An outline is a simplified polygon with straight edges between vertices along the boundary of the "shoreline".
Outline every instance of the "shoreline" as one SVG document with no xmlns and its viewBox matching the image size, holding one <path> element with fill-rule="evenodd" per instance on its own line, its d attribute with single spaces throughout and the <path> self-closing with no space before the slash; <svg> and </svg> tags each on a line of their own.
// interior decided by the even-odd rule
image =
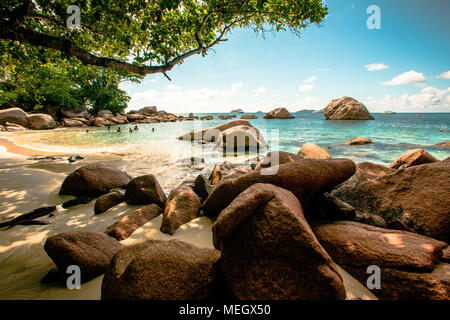
<svg viewBox="0 0 450 320">
<path fill-rule="evenodd" d="M 70 153 L 52 152 L 35 149 L 30 148 L 21 146 L 16 144 L 15 142 L 9 139 L 2 137 L 0 137 L 0 147 L 4 147 L 6 155 L 7 153 L 11 154 L 15 156 L 48 156 L 53 155 L 64 156 L 68 156 L 72 155 Z"/>
</svg>

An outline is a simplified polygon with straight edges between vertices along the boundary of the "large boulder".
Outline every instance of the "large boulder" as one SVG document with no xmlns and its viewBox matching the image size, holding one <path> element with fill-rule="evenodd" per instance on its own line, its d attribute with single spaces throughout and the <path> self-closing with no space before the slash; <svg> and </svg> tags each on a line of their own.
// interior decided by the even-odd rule
<svg viewBox="0 0 450 320">
<path fill-rule="evenodd" d="M 154 203 L 163 208 L 166 201 L 166 197 L 164 192 L 162 188 L 154 175 L 150 174 L 147 175 L 139 176 L 130 181 L 126 188 L 126 202 L 130 204 L 150 204 Z"/>
<path fill-rule="evenodd" d="M 155 106 L 149 106 L 142 108 L 139 110 L 137 111 L 141 114 L 147 116 L 151 116 L 157 114 L 157 107 Z"/>
<path fill-rule="evenodd" d="M 266 119 L 289 119 L 296 118 L 285 108 L 277 108 L 265 114 L 264 117 Z"/>
<path fill-rule="evenodd" d="M 323 113 L 328 120 L 374 120 L 374 118 L 369 112 L 365 106 L 360 102 L 350 97 L 344 97 L 340 98 L 331 101 L 328 105 L 323 111 Z"/>
<path fill-rule="evenodd" d="M 267 144 L 257 128 L 250 126 L 243 125 L 239 126 L 236 126 L 222 131 L 218 137 L 216 143 L 216 147 L 225 150 L 233 152 L 239 150 L 243 151 L 248 150 L 252 150 L 256 151 L 260 149 L 264 149 L 267 148 Z"/>
<path fill-rule="evenodd" d="M 236 299 L 241 300 L 272 300 L 285 299 L 328 300 L 345 299 L 346 293 L 343 281 L 330 257 L 316 239 L 304 217 L 302 207 L 295 195 L 289 191 L 269 184 L 258 184 L 253 185 L 238 195 L 231 204 L 222 211 L 213 226 L 213 238 L 214 246 L 221 251 L 222 255 L 220 269 L 226 284 Z"/>
<path fill-rule="evenodd" d="M 62 119 L 62 125 L 65 127 L 85 127 L 87 126 L 86 122 L 83 121 L 79 119 L 71 118 L 66 118 Z"/>
<path fill-rule="evenodd" d="M 155 218 L 161 214 L 162 209 L 155 204 L 152 204 L 147 206 L 143 207 L 123 216 L 116 222 L 110 226 L 106 229 L 105 233 L 114 238 L 118 240 L 124 240 L 129 237 L 132 233 L 149 221 Z"/>
<path fill-rule="evenodd" d="M 228 162 L 219 163 L 214 165 L 213 169 L 209 177 L 209 181 L 211 185 L 216 185 L 221 181 L 226 178 L 230 178 L 235 177 L 239 175 L 246 174 L 252 171 L 250 168 L 245 167 L 241 167 L 241 165 Z"/>
<path fill-rule="evenodd" d="M 317 144 L 310 142 L 305 144 L 304 144 L 300 150 L 298 151 L 298 155 L 308 159 L 330 159 L 332 158 L 330 154 L 325 150 L 317 145 Z"/>
<path fill-rule="evenodd" d="M 108 120 L 112 118 L 113 118 L 113 114 L 110 110 L 104 109 L 102 109 L 98 111 L 97 116 L 105 119 Z"/>
<path fill-rule="evenodd" d="M 190 244 L 177 240 L 164 241 L 160 240 L 149 240 L 143 243 L 127 247 L 117 253 L 112 260 L 109 268 L 104 277 L 102 284 L 101 296 L 103 300 L 202 300 L 214 298 L 216 293 L 217 283 L 217 264 L 220 257 L 220 252 L 214 249 L 198 248 Z"/>
<path fill-rule="evenodd" d="M 171 191 L 170 195 L 167 199 L 160 230 L 164 233 L 172 235 L 181 225 L 185 224 L 198 217 L 201 207 L 201 203 L 199 198 L 192 188 L 186 185 L 181 185 Z"/>
<path fill-rule="evenodd" d="M 5 125 L 6 121 L 7 122 L 19 125 L 24 127 L 28 127 L 29 126 L 29 122 L 27 118 L 27 114 L 20 108 L 14 107 L 12 108 L 11 108 L 0 110 L 0 125 Z"/>
<path fill-rule="evenodd" d="M 140 120 L 144 120 L 145 118 L 145 116 L 139 113 L 131 113 L 130 115 L 130 113 L 126 115 L 128 121 L 131 122 L 137 121 Z"/>
<path fill-rule="evenodd" d="M 438 265 L 443 249 L 447 247 L 446 243 L 439 241 L 410 232 L 385 229 L 348 221 L 340 221 L 332 223 L 313 224 L 312 228 L 317 238 L 334 261 L 362 282 L 365 283 L 368 277 L 367 268 L 373 265 L 379 266 L 381 273 L 381 289 L 375 289 L 374 293 L 377 297 L 385 299 L 436 299 L 449 298 L 450 280 L 442 281 L 434 271 Z"/>
<path fill-rule="evenodd" d="M 272 151 L 274 152 L 270 152 L 263 158 L 258 162 L 255 168 L 255 170 L 259 170 L 258 169 L 271 167 L 287 163 L 295 162 L 301 160 L 305 158 L 304 156 L 291 153 L 282 151 Z"/>
<path fill-rule="evenodd" d="M 87 110 L 83 109 L 69 109 L 65 107 L 62 107 L 59 111 L 62 116 L 62 117 L 69 118 L 82 118 L 87 119 L 89 118 L 89 114 Z"/>
<path fill-rule="evenodd" d="M 278 170 L 275 172 L 265 172 L 268 174 L 261 174 L 263 169 L 251 171 L 252 172 L 227 179 L 216 185 L 211 193 L 203 204 L 203 211 L 205 215 L 212 216 L 216 216 L 226 207 L 243 191 L 255 183 L 269 183 L 288 190 L 294 193 L 303 204 L 306 204 L 312 196 L 332 190 L 337 185 L 343 182 L 352 176 L 355 171 L 355 165 L 352 160 L 342 159 L 304 159 L 294 162 L 280 165 L 268 170 Z"/>
<path fill-rule="evenodd" d="M 132 179 L 126 172 L 104 163 L 94 163 L 82 167 L 76 170 L 66 177 L 60 189 L 60 194 L 91 197 L 97 197 L 108 192 L 112 189 L 125 187 Z"/>
<path fill-rule="evenodd" d="M 417 233 L 448 242 L 450 241 L 450 196 L 450 158 L 442 161 L 398 170 L 393 173 L 355 184 L 345 185 L 333 191 L 334 195 L 353 206 L 359 214 L 366 214 L 376 217 L 380 217 L 388 223 L 393 220 L 398 220 Z"/>
<path fill-rule="evenodd" d="M 95 117 L 95 119 L 93 121 L 93 126 L 99 127 L 103 127 L 112 126 L 116 125 L 116 123 L 110 120 L 106 119 L 102 117 Z"/>
<path fill-rule="evenodd" d="M 41 130 L 52 129 L 56 127 L 56 123 L 52 116 L 51 116 L 47 114 L 30 114 L 26 117 L 29 123 L 29 127 L 32 129 L 37 130 Z"/>
<path fill-rule="evenodd" d="M 117 205 L 124 201 L 125 201 L 125 194 L 124 190 L 120 189 L 116 189 L 111 192 L 107 194 L 101 196 L 97 198 L 97 199 L 94 206 L 94 213 L 96 214 L 100 214 Z"/>
<path fill-rule="evenodd" d="M 417 149 L 409 150 L 402 155 L 389 165 L 390 168 L 396 169 L 400 169 L 407 168 L 412 166 L 435 162 L 440 161 L 423 149 L 419 148 Z"/>
<path fill-rule="evenodd" d="M 106 271 L 112 258 L 116 252 L 123 248 L 120 242 L 103 233 L 97 232 L 86 232 L 79 231 L 75 232 L 67 232 L 56 235 L 49 238 L 45 241 L 44 249 L 48 255 L 54 262 L 63 276 L 67 277 L 66 269 L 71 265 L 75 265 L 79 267 L 81 272 L 81 281 L 85 282 L 101 275 Z"/>
<path fill-rule="evenodd" d="M 196 131 L 192 131 L 183 135 L 179 137 L 179 140 L 193 141 L 194 140 L 203 140 L 213 142 L 215 141 L 222 131 L 237 126 L 245 125 L 251 127 L 250 123 L 246 120 L 235 120 L 231 121 L 212 127 L 201 130 Z"/>
<path fill-rule="evenodd" d="M 368 162 L 357 163 L 355 174 L 351 178 L 344 182 L 344 185 L 354 186 L 367 181 L 370 181 L 395 172 L 395 170 L 382 165 L 380 165 Z"/>
<path fill-rule="evenodd" d="M 202 173 L 195 179 L 194 184 L 194 190 L 196 194 L 200 197 L 202 202 L 207 198 L 210 193 L 212 189 L 212 187 L 206 176 L 205 177 Z"/>
</svg>

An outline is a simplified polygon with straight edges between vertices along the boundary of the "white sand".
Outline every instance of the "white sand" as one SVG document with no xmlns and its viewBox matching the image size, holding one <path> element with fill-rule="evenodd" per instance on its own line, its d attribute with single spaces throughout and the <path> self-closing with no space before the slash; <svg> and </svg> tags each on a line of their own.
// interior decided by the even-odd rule
<svg viewBox="0 0 450 320">
<path fill-rule="evenodd" d="M 100 299 L 100 292 L 102 276 L 83 284 L 80 290 L 70 290 L 57 284 L 41 284 L 40 281 L 54 265 L 43 249 L 43 245 L 48 237 L 66 231 L 81 230 L 102 232 L 121 216 L 139 207 L 123 203 L 97 216 L 92 212 L 95 200 L 88 204 L 75 206 L 67 210 L 59 209 L 52 218 L 44 217 L 39 219 L 51 223 L 43 226 L 16 226 L 7 230 L 0 230 L 0 299 Z M 80 166 L 87 164 L 90 160 L 85 160 L 72 164 L 65 161 L 32 161 L 20 156 L 6 152 L 4 147 L 0 147 L 0 221 L 45 206 L 61 204 L 72 197 L 58 195 L 59 188 L 64 178 L 71 172 Z M 198 218 L 180 227 L 174 235 L 170 236 L 159 231 L 162 216 L 158 216 L 143 226 L 121 243 L 129 245 L 152 239 L 177 239 L 188 242 L 200 247 L 213 248 L 210 220 L 205 217 Z M 375 298 L 368 290 L 340 268 L 348 293 L 348 299 L 371 299 Z"/>
</svg>

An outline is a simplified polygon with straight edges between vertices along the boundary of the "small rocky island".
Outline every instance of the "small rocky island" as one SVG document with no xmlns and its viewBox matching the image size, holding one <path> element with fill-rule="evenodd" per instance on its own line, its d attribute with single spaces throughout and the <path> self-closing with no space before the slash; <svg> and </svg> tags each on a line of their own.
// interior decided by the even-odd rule
<svg viewBox="0 0 450 320">
<path fill-rule="evenodd" d="M 375 119 L 369 112 L 365 106 L 360 102 L 350 97 L 345 96 L 338 99 L 332 100 L 328 105 L 323 111 L 323 113 L 328 120 L 373 120 Z"/>
</svg>

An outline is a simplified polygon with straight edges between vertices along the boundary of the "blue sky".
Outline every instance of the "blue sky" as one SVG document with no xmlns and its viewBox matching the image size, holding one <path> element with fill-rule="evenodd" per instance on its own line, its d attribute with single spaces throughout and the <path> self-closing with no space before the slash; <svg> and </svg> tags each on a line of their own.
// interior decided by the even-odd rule
<svg viewBox="0 0 450 320">
<path fill-rule="evenodd" d="M 382 112 L 387 109 L 399 112 L 450 112 L 450 18 L 450 0 L 425 1 L 421 0 L 327 0 L 329 14 L 319 27 L 314 25 L 302 31 L 300 38 L 288 32 L 269 34 L 264 38 L 248 29 L 234 30 L 228 37 L 228 41 L 220 44 L 205 58 L 198 56 L 190 58 L 169 72 L 172 82 L 160 75 L 148 75 L 141 84 L 123 83 L 123 87 L 131 97 L 128 110 L 155 104 L 160 109 L 176 113 L 225 112 L 241 107 L 245 112 L 268 111 L 276 107 L 286 107 L 291 111 L 323 108 L 333 99 L 348 95 L 362 102 L 373 112 Z M 369 5 L 378 5 L 381 15 L 381 29 L 368 30 L 366 21 L 371 15 L 366 12 Z"/>
</svg>

